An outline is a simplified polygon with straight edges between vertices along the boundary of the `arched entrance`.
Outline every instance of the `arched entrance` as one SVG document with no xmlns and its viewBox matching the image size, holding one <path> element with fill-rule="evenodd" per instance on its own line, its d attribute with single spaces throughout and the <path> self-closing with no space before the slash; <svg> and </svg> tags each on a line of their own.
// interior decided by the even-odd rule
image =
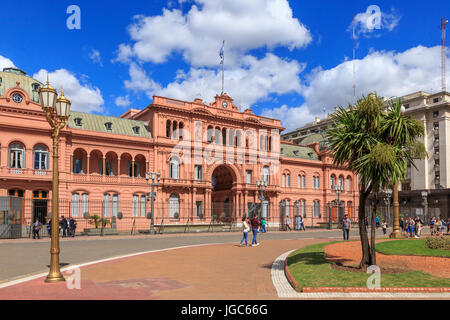
<svg viewBox="0 0 450 320">
<path fill-rule="evenodd" d="M 212 183 L 211 206 L 212 213 L 218 221 L 229 222 L 233 219 L 235 209 L 235 205 L 233 199 L 232 189 L 234 181 L 235 180 L 233 174 L 232 170 L 225 165 L 221 165 L 216 168 L 213 172 L 211 178 Z"/>
</svg>

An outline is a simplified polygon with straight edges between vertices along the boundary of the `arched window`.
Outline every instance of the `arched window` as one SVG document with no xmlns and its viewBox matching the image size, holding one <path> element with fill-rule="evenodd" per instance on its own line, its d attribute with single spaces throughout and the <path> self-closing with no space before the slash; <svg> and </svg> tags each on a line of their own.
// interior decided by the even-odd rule
<svg viewBox="0 0 450 320">
<path fill-rule="evenodd" d="M 220 139 L 221 131 L 219 127 L 216 127 L 215 130 L 215 137 L 214 141 L 215 139 L 215 144 L 220 144 L 221 139 L 220 141 Z"/>
<path fill-rule="evenodd" d="M 339 180 L 338 185 L 343 188 L 344 188 L 344 181 L 342 180 L 344 180 L 343 176 L 339 176 Z"/>
<path fill-rule="evenodd" d="M 266 166 L 262 168 L 262 173 L 261 171 L 262 179 L 263 181 L 267 182 L 268 185 L 269 183 L 269 167 Z"/>
<path fill-rule="evenodd" d="M 20 169 L 24 169 L 25 167 L 25 151 L 24 146 L 20 143 L 14 143 L 10 145 L 9 150 L 9 167 L 11 168 Z"/>
<path fill-rule="evenodd" d="M 286 187 L 290 187 L 291 185 L 290 178 L 290 174 L 287 174 L 286 177 Z"/>
<path fill-rule="evenodd" d="M 271 135 L 268 139 L 268 151 L 270 151 L 271 153 L 272 149 L 272 142 Z"/>
<path fill-rule="evenodd" d="M 108 194 L 104 194 L 104 216 L 107 217 L 110 215 L 110 207 L 111 203 L 110 195 Z"/>
<path fill-rule="evenodd" d="M 167 120 L 166 123 L 166 137 L 169 138 L 171 137 L 171 120 Z"/>
<path fill-rule="evenodd" d="M 286 175 L 284 173 L 282 176 L 282 187 L 286 187 L 285 186 Z"/>
<path fill-rule="evenodd" d="M 177 194 L 173 193 L 172 193 L 169 199 L 169 217 L 172 218 L 179 218 L 179 197 Z"/>
<path fill-rule="evenodd" d="M 315 200 L 314 202 L 313 209 L 313 216 L 316 217 L 320 218 L 321 217 L 320 210 L 320 202 L 319 200 Z"/>
<path fill-rule="evenodd" d="M 222 131 L 222 145 L 224 146 L 226 145 L 227 137 L 227 133 L 225 128 L 223 128 Z"/>
<path fill-rule="evenodd" d="M 177 139 L 177 135 L 176 137 L 178 125 L 177 121 L 173 121 L 172 130 L 172 135 L 174 139 Z"/>
<path fill-rule="evenodd" d="M 346 189 L 349 193 L 351 190 L 351 179 L 349 175 L 346 180 Z"/>
<path fill-rule="evenodd" d="M 146 196 L 142 195 L 141 194 L 140 201 L 140 215 L 141 217 L 145 217 L 146 215 L 146 205 L 147 201 L 146 200 Z"/>
<path fill-rule="evenodd" d="M 184 124 L 185 123 L 181 122 L 179 124 L 179 137 L 182 141 L 183 138 L 183 134 Z"/>
<path fill-rule="evenodd" d="M 208 126 L 207 131 L 207 142 L 210 143 L 212 142 L 213 132 L 214 130 L 212 126 Z"/>
<path fill-rule="evenodd" d="M 47 147 L 43 146 L 36 146 L 33 151 L 34 155 L 34 169 L 39 170 L 48 170 L 49 165 L 48 164 L 49 159 Z"/>
<path fill-rule="evenodd" d="M 172 179 L 179 179 L 179 161 L 176 157 L 170 159 L 169 177 Z"/>
<path fill-rule="evenodd" d="M 300 203 L 300 213 L 304 219 L 305 217 L 306 219 L 306 202 L 305 200 L 301 200 Z"/>
<path fill-rule="evenodd" d="M 331 189 L 335 189 L 334 188 L 336 182 L 336 178 L 334 174 L 332 175 L 331 176 L 330 181 L 330 185 Z"/>
</svg>

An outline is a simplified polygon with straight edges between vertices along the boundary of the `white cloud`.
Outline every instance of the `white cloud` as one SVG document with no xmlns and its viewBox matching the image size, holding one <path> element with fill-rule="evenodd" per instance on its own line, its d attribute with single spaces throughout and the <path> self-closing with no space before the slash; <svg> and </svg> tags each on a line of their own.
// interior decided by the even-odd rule
<svg viewBox="0 0 450 320">
<path fill-rule="evenodd" d="M 355 17 L 355 35 L 358 36 L 362 34 L 366 37 L 368 37 L 373 34 L 377 30 L 386 29 L 391 32 L 398 24 L 401 18 L 399 14 L 393 9 L 391 9 L 391 13 L 386 13 L 381 11 L 381 9 L 377 6 L 372 5 L 367 8 L 366 12 L 358 13 Z M 350 26 L 348 30 L 352 30 L 352 26 Z"/>
<path fill-rule="evenodd" d="M 128 107 L 132 104 L 131 103 L 129 99 L 129 95 L 124 96 L 126 97 L 120 96 L 115 99 L 115 104 L 120 107 Z"/>
<path fill-rule="evenodd" d="M 127 29 L 134 44 L 123 44 L 119 45 L 116 61 L 128 62 L 133 58 L 142 62 L 165 63 L 173 52 L 180 52 L 186 61 L 194 66 L 217 66 L 219 62 L 218 55 L 222 40 L 225 40 L 226 65 L 235 66 L 248 50 L 265 47 L 272 48 L 280 46 L 286 46 L 291 49 L 304 47 L 310 43 L 312 39 L 309 30 L 295 18 L 287 0 L 229 0 L 225 1 L 217 0 L 196 0 L 186 14 L 177 9 L 163 9 L 162 15 L 148 17 L 141 15 L 135 16 L 133 22 Z"/>
<path fill-rule="evenodd" d="M 0 55 L 0 71 L 4 70 L 3 69 L 3 68 L 14 67 L 15 67 L 14 63 L 9 59 L 5 57 Z"/>
<path fill-rule="evenodd" d="M 381 96 L 390 97 L 397 97 L 419 91 L 436 92 L 441 90 L 440 46 L 426 47 L 420 45 L 403 52 L 387 51 L 373 51 L 362 59 L 356 61 L 356 88 L 357 98 L 375 91 Z M 328 112 L 332 112 L 339 105 L 346 106 L 353 101 L 353 74 L 352 61 L 345 61 L 335 67 L 325 70 L 318 68 L 312 71 L 307 77 L 307 81 L 302 85 L 301 94 L 305 100 L 303 106 L 292 108 L 282 107 L 271 110 L 264 110 L 263 115 L 276 115 L 290 131 L 302 126 L 313 119 L 312 114 L 322 117 L 324 106 Z M 447 73 L 447 83 L 450 83 L 450 77 Z M 450 62 L 450 57 L 447 57 L 448 65 Z"/>
<path fill-rule="evenodd" d="M 89 58 L 93 61 L 94 64 L 98 64 L 102 67 L 103 65 L 101 55 L 99 51 L 93 48 L 89 54 Z"/>
<path fill-rule="evenodd" d="M 269 53 L 261 60 L 251 56 L 244 56 L 239 67 L 225 70 L 225 92 L 236 99 L 235 104 L 247 107 L 257 101 L 264 99 L 270 94 L 282 94 L 294 92 L 299 93 L 301 89 L 299 75 L 303 70 L 305 66 L 295 61 L 285 60 Z M 191 68 L 187 74 L 179 70 L 174 81 L 163 87 L 155 82 L 136 64 L 131 64 L 130 69 L 131 80 L 125 80 L 125 87 L 130 90 L 146 92 L 150 98 L 153 94 L 191 101 L 200 95 L 206 101 L 213 101 L 215 95 L 221 92 L 222 78 L 221 69 Z"/>
<path fill-rule="evenodd" d="M 100 89 L 87 83 L 80 83 L 80 82 L 73 73 L 65 69 L 59 69 L 50 73 L 46 69 L 41 69 L 32 76 L 45 84 L 47 75 L 48 73 L 50 85 L 59 91 L 63 86 L 64 94 L 72 103 L 72 109 L 77 111 L 88 112 L 102 112 L 104 101 Z"/>
</svg>

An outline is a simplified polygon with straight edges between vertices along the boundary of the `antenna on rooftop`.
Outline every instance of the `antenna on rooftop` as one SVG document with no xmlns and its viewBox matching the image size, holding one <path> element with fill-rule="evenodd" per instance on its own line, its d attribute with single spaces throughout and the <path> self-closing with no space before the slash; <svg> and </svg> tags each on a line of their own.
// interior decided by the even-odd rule
<svg viewBox="0 0 450 320">
<path fill-rule="evenodd" d="M 441 24 L 439 27 L 441 30 L 441 70 L 442 76 L 442 91 L 446 91 L 446 54 L 445 39 L 445 35 L 446 25 L 448 24 L 448 20 L 444 20 L 446 19 L 444 18 L 441 19 Z"/>
<path fill-rule="evenodd" d="M 356 81 L 355 64 L 355 59 L 356 53 L 355 55 L 356 50 L 355 39 L 355 16 L 353 16 L 353 99 L 354 101 L 352 102 L 356 103 Z"/>
</svg>

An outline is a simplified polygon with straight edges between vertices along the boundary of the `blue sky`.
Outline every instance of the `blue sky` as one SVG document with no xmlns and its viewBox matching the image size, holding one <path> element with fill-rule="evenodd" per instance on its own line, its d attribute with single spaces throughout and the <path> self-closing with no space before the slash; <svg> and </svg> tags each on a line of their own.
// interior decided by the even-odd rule
<svg viewBox="0 0 450 320">
<path fill-rule="evenodd" d="M 344 1 L 230 0 L 110 1 L 80 1 L 10 1 L 2 3 L 0 14 L 0 26 L 3 31 L 0 46 L 0 68 L 12 65 L 43 81 L 48 71 L 53 86 L 64 86 L 66 96 L 73 101 L 73 108 L 82 111 L 119 116 L 129 108 L 143 108 L 151 103 L 153 94 L 186 100 L 202 97 L 208 103 L 221 89 L 221 70 L 219 54 L 221 43 L 225 39 L 225 90 L 243 110 L 250 106 L 255 113 L 281 119 L 285 128 L 294 129 L 324 114 L 323 109 L 330 113 L 337 105 L 345 105 L 353 100 L 352 28 L 352 17 L 357 15 L 356 87 L 358 96 L 374 91 L 385 96 L 398 96 L 420 90 L 436 92 L 440 90 L 440 31 L 437 27 L 442 17 L 450 18 L 450 1 Z M 65 22 L 71 14 L 65 12 L 72 3 L 81 9 L 81 30 L 69 30 Z M 367 19 L 371 13 L 365 13 L 370 5 L 377 5 L 381 12 L 381 22 Z"/>
</svg>

